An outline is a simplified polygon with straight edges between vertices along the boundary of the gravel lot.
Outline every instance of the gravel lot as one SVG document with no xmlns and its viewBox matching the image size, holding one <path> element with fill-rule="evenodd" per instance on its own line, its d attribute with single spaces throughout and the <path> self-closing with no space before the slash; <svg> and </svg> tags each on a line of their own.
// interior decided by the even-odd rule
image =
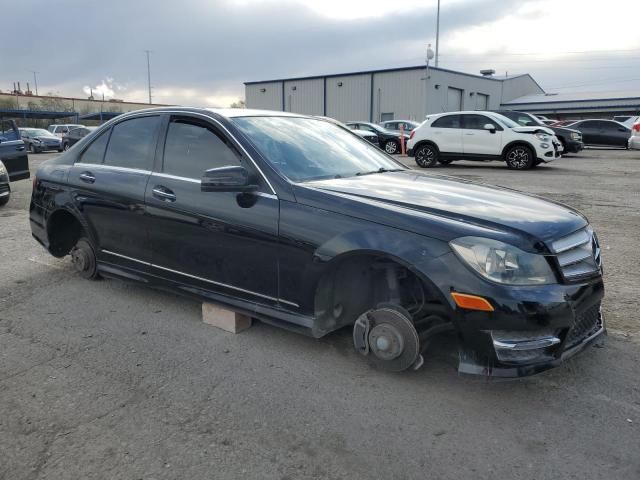
<svg viewBox="0 0 640 480">
<path fill-rule="evenodd" d="M 114 280 L 86 282 L 72 273 L 69 261 L 51 258 L 31 237 L 27 219 L 31 182 L 17 182 L 10 202 L 0 213 L 0 479 L 301 479 L 305 478 L 478 479 L 625 479 L 640 478 L 640 408 L 638 299 L 640 295 L 640 152 L 589 150 L 528 172 L 510 172 L 502 164 L 462 162 L 439 168 L 435 172 L 518 188 L 575 206 L 589 217 L 603 245 L 607 292 L 604 306 L 609 332 L 604 348 L 592 348 L 557 369 L 519 381 L 497 382 L 456 374 L 455 339 L 443 338 L 418 372 L 394 375 L 371 371 L 352 349 L 349 332 L 340 332 L 318 341 L 260 324 L 235 337 L 201 323 L 199 303 L 167 293 Z M 32 171 L 54 153 L 31 156 Z"/>
</svg>

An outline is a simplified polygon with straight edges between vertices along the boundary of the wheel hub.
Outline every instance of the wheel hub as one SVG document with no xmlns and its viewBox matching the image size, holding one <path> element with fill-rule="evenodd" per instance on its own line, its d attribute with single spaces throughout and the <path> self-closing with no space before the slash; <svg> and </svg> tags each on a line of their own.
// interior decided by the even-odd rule
<svg viewBox="0 0 640 480">
<path fill-rule="evenodd" d="M 89 266 L 90 262 L 89 256 L 87 252 L 81 249 L 75 248 L 71 254 L 71 259 L 75 269 L 81 272 L 87 270 Z"/>
<path fill-rule="evenodd" d="M 394 372 L 402 371 L 419 364 L 420 355 L 419 344 L 419 338 L 410 316 L 402 307 L 385 306 L 380 308 L 370 310 L 359 317 L 354 325 L 353 340 L 357 351 L 368 358 L 373 365 L 383 370 Z"/>
<path fill-rule="evenodd" d="M 400 355 L 404 348 L 404 344 L 401 332 L 398 331 L 393 325 L 387 324 L 382 324 L 374 327 L 369 334 L 369 343 L 371 351 L 375 356 L 384 360 L 392 360 Z"/>
</svg>

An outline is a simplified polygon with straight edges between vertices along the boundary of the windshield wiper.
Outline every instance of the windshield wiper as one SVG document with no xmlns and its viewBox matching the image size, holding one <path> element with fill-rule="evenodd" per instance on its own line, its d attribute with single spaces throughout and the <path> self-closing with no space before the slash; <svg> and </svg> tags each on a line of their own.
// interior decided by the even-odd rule
<svg viewBox="0 0 640 480">
<path fill-rule="evenodd" d="M 355 174 L 356 176 L 371 175 L 369 174 L 383 173 L 400 171 L 404 171 L 406 169 L 387 169 L 383 167 L 379 168 L 380 169 L 369 171 L 363 172 L 359 172 Z"/>
</svg>

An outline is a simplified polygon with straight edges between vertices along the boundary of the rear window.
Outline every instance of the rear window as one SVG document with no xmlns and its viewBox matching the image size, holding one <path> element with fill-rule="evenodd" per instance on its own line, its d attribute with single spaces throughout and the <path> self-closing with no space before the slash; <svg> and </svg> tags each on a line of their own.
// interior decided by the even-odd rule
<svg viewBox="0 0 640 480">
<path fill-rule="evenodd" d="M 104 156 L 105 149 L 109 136 L 110 128 L 97 137 L 82 154 L 80 158 L 80 163 L 95 164 L 101 164 L 103 160 Z"/>
<path fill-rule="evenodd" d="M 119 123 L 113 127 L 111 135 L 105 156 L 104 164 L 114 166 L 134 169 L 151 170 L 152 156 L 155 150 L 155 144 L 157 128 L 159 124 L 159 116 L 151 116 L 131 119 Z"/>
<path fill-rule="evenodd" d="M 434 121 L 431 126 L 435 128 L 462 128 L 461 123 L 461 115 L 448 115 L 439 118 Z"/>
</svg>

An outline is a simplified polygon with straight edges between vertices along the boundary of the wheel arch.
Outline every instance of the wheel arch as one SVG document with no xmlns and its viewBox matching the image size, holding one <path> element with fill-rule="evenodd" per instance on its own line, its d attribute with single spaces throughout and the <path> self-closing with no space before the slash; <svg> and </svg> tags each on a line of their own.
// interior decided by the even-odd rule
<svg viewBox="0 0 640 480">
<path fill-rule="evenodd" d="M 528 148 L 532 151 L 534 158 L 534 162 L 537 157 L 537 152 L 535 148 L 531 143 L 521 139 L 517 139 L 510 142 L 505 145 L 502 150 L 501 157 L 502 161 L 506 161 L 506 155 L 507 151 L 511 148 L 519 145 L 524 146 Z"/>
<path fill-rule="evenodd" d="M 395 303 L 403 307 L 409 306 L 411 311 L 417 314 L 429 305 L 438 305 L 438 309 L 443 311 L 447 309 L 448 303 L 440 291 L 429 277 L 428 273 L 418 268 L 410 258 L 386 250 L 374 248 L 359 248 L 341 253 L 332 258 L 326 265 L 323 273 L 315 283 L 314 294 L 314 313 L 315 319 L 314 336 L 319 337 L 338 329 L 353 324 L 361 314 L 381 303 Z M 408 305 L 409 294 L 424 293 L 421 306 Z M 389 286 L 388 271 L 393 272 L 392 276 L 397 283 L 398 290 L 394 293 Z M 399 301 L 391 297 L 400 292 Z"/>
<path fill-rule="evenodd" d="M 414 152 L 422 146 L 426 145 L 430 145 L 433 147 L 440 153 L 440 151 L 438 146 L 434 141 L 430 140 L 419 140 L 413 148 Z"/>
<path fill-rule="evenodd" d="M 51 212 L 47 218 L 46 225 L 47 236 L 49 244 L 49 252 L 54 256 L 59 258 L 63 257 L 69 253 L 79 238 L 86 235 L 95 246 L 95 238 L 87 224 L 83 220 L 81 216 L 67 208 L 62 207 Z"/>
</svg>

